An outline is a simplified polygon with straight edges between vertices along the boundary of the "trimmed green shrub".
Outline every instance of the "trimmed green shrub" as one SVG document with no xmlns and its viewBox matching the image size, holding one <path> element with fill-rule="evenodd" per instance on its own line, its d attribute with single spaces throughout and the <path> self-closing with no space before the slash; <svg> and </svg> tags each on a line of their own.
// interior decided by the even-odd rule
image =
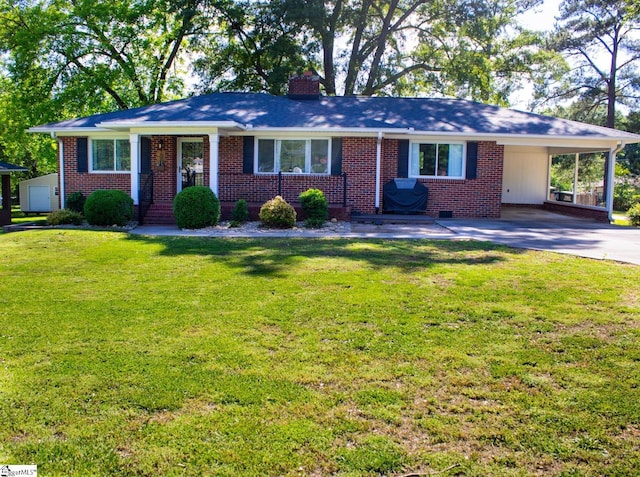
<svg viewBox="0 0 640 477">
<path fill-rule="evenodd" d="M 246 222 L 249 218 L 249 212 L 246 200 L 240 198 L 235 204 L 232 213 L 232 221 L 238 223 Z"/>
<path fill-rule="evenodd" d="M 68 195 L 66 199 L 65 204 L 66 209 L 82 214 L 84 211 L 84 207 L 86 199 L 81 191 L 77 191 Z"/>
<path fill-rule="evenodd" d="M 176 223 L 180 229 L 198 229 L 216 225 L 220 217 L 220 201 L 209 187 L 205 186 L 194 186 L 186 188 L 176 195 L 173 202 L 173 210 Z"/>
<path fill-rule="evenodd" d="M 305 224 L 310 227 L 321 227 L 328 217 L 328 202 L 323 192 L 318 189 L 309 189 L 299 195 L 299 198 L 301 205 L 306 217 Z"/>
<path fill-rule="evenodd" d="M 76 211 L 67 209 L 63 209 L 55 211 L 48 214 L 47 219 L 47 225 L 61 225 L 65 224 L 80 225 L 82 224 L 84 219 L 83 215 Z"/>
<path fill-rule="evenodd" d="M 124 226 L 133 218 L 133 200 L 128 194 L 120 190 L 96 190 L 87 198 L 84 207 L 84 215 L 87 221 L 90 225 L 103 226 L 113 226 L 111 225 Z"/>
<path fill-rule="evenodd" d="M 639 227 L 640 225 L 640 203 L 637 203 L 637 204 L 630 208 L 627 213 L 628 217 L 629 217 L 630 223 L 633 226 Z"/>
<path fill-rule="evenodd" d="M 259 214 L 260 219 L 267 227 L 284 228 L 291 228 L 294 226 L 296 219 L 296 214 L 295 209 L 280 196 L 276 196 L 275 198 L 268 201 L 261 207 Z"/>
</svg>

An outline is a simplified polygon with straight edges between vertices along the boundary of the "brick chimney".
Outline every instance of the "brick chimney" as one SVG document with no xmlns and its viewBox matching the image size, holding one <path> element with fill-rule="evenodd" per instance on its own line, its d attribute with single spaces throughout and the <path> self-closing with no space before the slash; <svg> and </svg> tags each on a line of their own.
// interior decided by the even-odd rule
<svg viewBox="0 0 640 477">
<path fill-rule="evenodd" d="M 319 76 L 315 75 L 311 71 L 307 71 L 300 75 L 294 75 L 289 78 L 288 89 L 288 98 L 293 99 L 313 99 L 317 100 L 320 96 L 320 81 Z"/>
</svg>

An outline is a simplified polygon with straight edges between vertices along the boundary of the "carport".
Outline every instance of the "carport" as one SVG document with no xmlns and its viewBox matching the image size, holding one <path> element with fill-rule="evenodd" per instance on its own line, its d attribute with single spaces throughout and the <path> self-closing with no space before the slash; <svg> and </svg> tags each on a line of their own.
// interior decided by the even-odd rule
<svg viewBox="0 0 640 477">
<path fill-rule="evenodd" d="M 16 172 L 27 172 L 25 168 L 4 162 L 0 162 L 1 193 L 1 203 L 2 207 L 0 210 L 0 226 L 11 224 L 11 187 L 10 174 Z"/>
<path fill-rule="evenodd" d="M 593 219 L 602 222 L 609 222 L 612 218 L 614 177 L 616 155 L 625 145 L 637 141 L 629 139 L 627 141 L 603 139 L 583 139 L 579 141 L 571 138 L 539 137 L 527 144 L 503 142 L 505 149 L 504 157 L 502 201 L 503 208 L 516 207 L 528 207 L 539 208 L 558 213 Z M 596 200 L 593 193 L 596 187 L 586 190 L 579 173 L 583 168 L 583 160 L 598 153 L 604 160 L 597 183 L 598 195 Z M 566 189 L 554 189 L 552 182 L 552 166 L 561 155 L 574 171 Z M 594 199 L 590 202 L 584 202 L 585 197 L 590 196 Z"/>
</svg>

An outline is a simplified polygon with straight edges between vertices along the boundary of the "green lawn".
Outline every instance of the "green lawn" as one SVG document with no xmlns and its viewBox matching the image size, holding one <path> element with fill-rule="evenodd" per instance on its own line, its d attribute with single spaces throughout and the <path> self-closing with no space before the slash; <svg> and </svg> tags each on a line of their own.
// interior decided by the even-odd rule
<svg viewBox="0 0 640 477">
<path fill-rule="evenodd" d="M 0 234 L 0 463 L 38 464 L 39 476 L 119 476 L 399 475 L 404 474 L 476 476 L 636 476 L 640 470 L 640 267 L 468 242 L 312 240 L 238 240 L 134 237 L 118 233 L 58 230 Z"/>
<path fill-rule="evenodd" d="M 12 205 L 12 224 L 18 224 L 34 222 L 37 223 L 42 223 L 46 222 L 47 216 L 49 214 L 43 213 L 33 213 L 27 214 L 23 213 L 20 209 L 20 205 Z M 0 233 L 2 233 L 1 229 Z"/>
</svg>

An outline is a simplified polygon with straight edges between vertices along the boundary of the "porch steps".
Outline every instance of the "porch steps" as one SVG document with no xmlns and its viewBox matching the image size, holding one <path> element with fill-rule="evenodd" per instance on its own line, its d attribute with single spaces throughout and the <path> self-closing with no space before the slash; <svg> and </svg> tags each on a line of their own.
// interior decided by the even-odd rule
<svg viewBox="0 0 640 477">
<path fill-rule="evenodd" d="M 173 215 L 173 207 L 172 203 L 159 203 L 155 203 L 151 204 L 142 222 L 147 225 L 175 225 L 175 219 Z"/>
<path fill-rule="evenodd" d="M 434 218 L 426 215 L 404 214 L 351 214 L 351 222 L 382 224 L 431 224 L 435 222 Z"/>
</svg>

